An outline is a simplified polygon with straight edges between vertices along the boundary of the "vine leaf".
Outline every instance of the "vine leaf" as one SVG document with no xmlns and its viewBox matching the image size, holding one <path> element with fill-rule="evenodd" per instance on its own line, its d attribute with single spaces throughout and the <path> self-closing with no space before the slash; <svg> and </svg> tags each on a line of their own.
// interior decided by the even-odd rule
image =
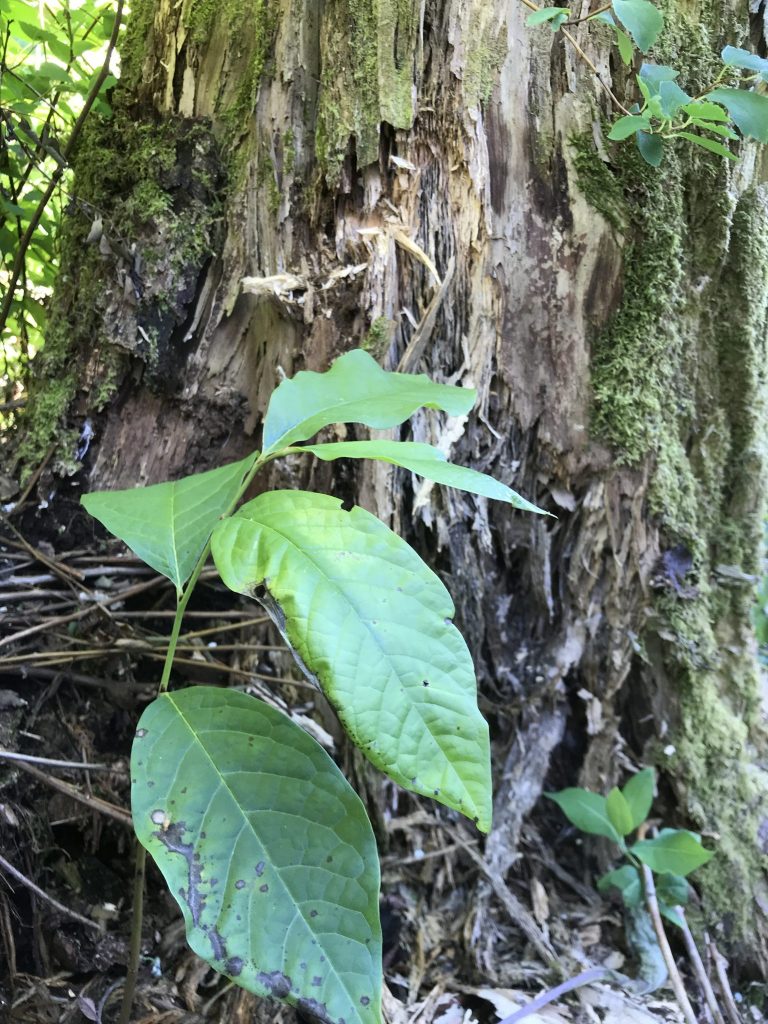
<svg viewBox="0 0 768 1024">
<path fill-rule="evenodd" d="M 707 98 L 723 105 L 728 111 L 732 119 L 744 135 L 748 135 L 764 143 L 768 142 L 768 97 L 747 90 L 724 87 L 720 87 L 708 93 Z"/>
<path fill-rule="evenodd" d="M 657 167 L 661 164 L 663 157 L 663 141 L 658 135 L 654 135 L 644 131 L 639 131 L 636 136 L 636 141 L 638 149 L 645 162 L 652 166 Z"/>
<path fill-rule="evenodd" d="M 621 141 L 638 132 L 650 129 L 651 125 L 650 120 L 647 116 L 633 115 L 628 115 L 620 118 L 614 123 L 608 136 L 609 140 Z"/>
<path fill-rule="evenodd" d="M 298 491 L 274 491 L 258 496 L 216 527 L 212 540 L 213 555 L 224 583 L 236 592 L 252 594 L 262 583 L 269 592 L 271 605 L 265 602 L 306 672 L 318 681 L 353 741 L 371 762 L 404 787 L 435 799 L 475 820 L 480 830 L 488 831 L 492 816 L 488 726 L 478 710 L 474 669 L 465 642 L 451 620 L 455 609 L 446 588 L 409 545 L 363 508 L 344 511 L 338 498 Z"/>
<path fill-rule="evenodd" d="M 663 14 L 648 0 L 613 0 L 613 12 L 628 31 L 642 52 L 646 53 L 654 44 L 663 26 Z"/>
<path fill-rule="evenodd" d="M 293 450 L 308 452 L 325 461 L 331 461 L 339 458 L 374 459 L 402 467 L 418 475 L 445 485 L 454 487 L 490 498 L 506 502 L 521 510 L 546 515 L 550 514 L 539 508 L 499 481 L 483 473 L 447 462 L 443 453 L 431 445 L 415 442 L 402 442 L 387 440 L 370 440 L 366 441 L 340 442 L 298 447 Z"/>
<path fill-rule="evenodd" d="M 714 140 L 685 131 L 679 131 L 677 135 L 709 151 L 718 155 L 736 161 L 736 156 L 732 153 L 723 145 Z"/>
<path fill-rule="evenodd" d="M 196 687 L 159 696 L 142 714 L 132 752 L 132 810 L 137 836 L 154 858 L 183 913 L 189 945 L 201 958 L 251 992 L 276 997 L 324 1024 L 380 1024 L 381 936 L 378 912 L 379 870 L 374 836 L 362 804 L 335 764 L 315 741 L 281 713 L 246 693 L 209 687 Z"/>
<path fill-rule="evenodd" d="M 768 81 L 768 60 L 746 50 L 727 45 L 721 52 L 721 57 L 725 65 L 755 72 L 760 75 L 762 81 Z"/>
<path fill-rule="evenodd" d="M 366 351 L 357 349 L 340 356 L 326 373 L 301 371 L 295 377 L 283 381 L 271 395 L 264 423 L 264 454 L 269 455 L 296 442 L 310 438 L 325 426 L 336 423 L 358 423 L 377 428 L 389 428 L 401 423 L 420 407 L 440 409 L 454 416 L 464 415 L 471 409 L 475 399 L 475 390 L 434 383 L 424 375 L 403 374 L 384 371 Z"/>
<path fill-rule="evenodd" d="M 228 509 L 236 497 L 244 478 L 254 463 L 257 452 L 244 459 L 210 471 L 186 477 L 180 480 L 127 490 L 95 492 L 82 495 L 81 501 L 86 510 L 113 534 L 128 545 L 138 557 L 174 583 L 179 592 L 190 575 L 208 540 L 216 522 Z"/>
</svg>

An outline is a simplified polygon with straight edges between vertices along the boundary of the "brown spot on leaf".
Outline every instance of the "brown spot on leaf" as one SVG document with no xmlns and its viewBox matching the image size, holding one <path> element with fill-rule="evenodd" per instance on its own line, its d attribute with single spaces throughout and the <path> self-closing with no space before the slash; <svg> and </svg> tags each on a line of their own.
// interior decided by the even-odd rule
<svg viewBox="0 0 768 1024">
<path fill-rule="evenodd" d="M 265 868 L 265 861 L 259 861 L 255 867 L 255 871 L 256 875 L 260 877 L 263 873 Z"/>
<path fill-rule="evenodd" d="M 235 888 L 239 890 L 242 890 L 245 886 L 246 885 L 245 880 L 241 879 L 237 879 L 235 883 Z"/>
<path fill-rule="evenodd" d="M 260 892 L 267 892 L 269 888 L 268 884 L 265 883 L 260 886 L 259 889 Z"/>
<path fill-rule="evenodd" d="M 369 1005 L 370 1003 L 370 998 L 366 996 L 362 996 L 360 999 L 360 1004 L 364 1007 Z"/>
<path fill-rule="evenodd" d="M 225 973 L 233 977 L 237 977 L 242 972 L 243 966 L 243 960 L 239 957 L 232 957 L 227 959 L 224 965 Z"/>
<path fill-rule="evenodd" d="M 255 980 L 260 984 L 274 997 L 280 999 L 284 998 L 290 993 L 292 985 L 291 979 L 281 972 L 275 971 L 271 972 L 261 972 L 257 974 Z"/>
<path fill-rule="evenodd" d="M 324 1024 L 334 1024 L 333 1019 L 329 1016 L 325 1002 L 321 1003 L 314 999 L 310 998 L 302 998 L 297 1001 L 297 1010 Z"/>
</svg>

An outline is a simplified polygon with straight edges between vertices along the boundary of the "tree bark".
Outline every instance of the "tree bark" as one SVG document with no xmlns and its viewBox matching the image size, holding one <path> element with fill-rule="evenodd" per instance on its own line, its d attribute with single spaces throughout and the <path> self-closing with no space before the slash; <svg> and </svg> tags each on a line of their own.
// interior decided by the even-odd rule
<svg viewBox="0 0 768 1024">
<path fill-rule="evenodd" d="M 643 762 L 660 769 L 659 810 L 668 826 L 693 827 L 714 838 L 717 857 L 698 874 L 707 921 L 723 926 L 744 963 L 768 964 L 764 862 L 768 846 L 768 775 L 750 607 L 760 562 L 766 473 L 764 462 L 768 201 L 759 153 L 746 143 L 733 167 L 708 154 L 671 151 L 659 171 L 644 166 L 631 145 L 606 141 L 606 93 L 558 36 L 525 26 L 526 8 L 497 0 L 328 0 L 324 3 L 139 0 L 132 9 L 112 121 L 92 125 L 81 147 L 53 321 L 19 455 L 31 471 L 52 443 L 57 453 L 41 483 L 62 520 L 88 529 L 71 502 L 71 490 L 134 486 L 209 468 L 257 446 L 265 402 L 284 372 L 326 369 L 337 353 L 363 344 L 385 365 L 477 387 L 479 402 L 466 424 L 419 414 L 409 436 L 439 445 L 455 461 L 492 473 L 557 515 L 537 518 L 418 481 L 384 464 L 357 469 L 294 462 L 274 469 L 265 485 L 325 488 L 355 498 L 412 542 L 446 580 L 478 669 L 482 706 L 492 725 L 496 774 L 495 824 L 484 851 L 493 873 L 509 879 L 529 814 L 552 837 L 558 820 L 538 802 L 543 788 L 580 784 L 603 792 Z M 704 13 L 669 3 L 663 60 L 677 54 L 683 85 L 702 88 L 723 44 L 742 45 L 749 30 L 746 4 L 722 0 Z M 464 943 L 486 975 L 511 980 L 493 947 L 492 919 L 505 913 L 483 880 L 464 895 L 475 916 Z M 605 80 L 621 91 L 632 87 L 598 28 L 573 30 Z M 75 438 L 88 417 L 96 433 L 84 462 L 74 458 Z"/>
</svg>

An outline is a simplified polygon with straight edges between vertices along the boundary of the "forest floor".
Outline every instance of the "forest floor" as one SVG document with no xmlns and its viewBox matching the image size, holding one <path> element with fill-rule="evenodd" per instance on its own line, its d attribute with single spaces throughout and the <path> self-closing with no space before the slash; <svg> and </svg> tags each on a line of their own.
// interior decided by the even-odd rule
<svg viewBox="0 0 768 1024">
<path fill-rule="evenodd" d="M 44 539 L 33 543 L 6 523 L 0 527 L 0 934 L 4 956 L 0 974 L 0 1019 L 29 1024 L 74 1024 L 84 1020 L 113 1024 L 119 1013 L 130 940 L 134 844 L 130 816 L 129 771 L 130 748 L 138 716 L 155 695 L 173 614 L 173 587 L 116 545 L 100 553 L 56 550 Z M 562 980 L 601 966 L 633 973 L 619 907 L 593 891 L 580 846 L 570 842 L 570 857 L 554 856 L 532 827 L 529 849 L 536 873 L 512 872 L 507 880 L 484 877 L 478 837 L 442 819 L 439 811 L 385 783 L 388 794 L 383 802 L 380 789 L 368 802 L 382 850 L 385 1016 L 393 1024 L 494 1024 Z M 281 641 L 253 603 L 235 599 L 211 576 L 200 585 L 184 623 L 175 669 L 187 684 L 237 685 L 283 709 L 311 731 L 364 787 L 370 777 L 336 731 L 327 710 L 309 694 Z M 150 863 L 142 938 L 142 964 L 132 1020 L 141 1024 L 293 1022 L 296 1012 L 248 994 L 217 974 L 186 947 L 182 915 Z M 648 1024 L 685 1019 L 666 988 L 639 996 L 595 979 L 525 1018 L 528 1024 Z M 509 912 L 516 904 L 525 908 L 542 948 L 555 951 L 547 964 Z M 478 887 L 485 885 L 493 913 L 480 920 L 476 912 Z M 742 1022 L 763 1019 L 747 1012 Z"/>
</svg>

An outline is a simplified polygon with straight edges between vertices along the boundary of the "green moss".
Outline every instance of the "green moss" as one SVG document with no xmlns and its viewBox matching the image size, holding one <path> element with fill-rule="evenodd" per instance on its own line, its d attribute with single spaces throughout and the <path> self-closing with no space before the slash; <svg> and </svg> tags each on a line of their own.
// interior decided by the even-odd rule
<svg viewBox="0 0 768 1024">
<path fill-rule="evenodd" d="M 379 317 L 372 322 L 368 331 L 361 343 L 361 347 L 370 353 L 378 362 L 382 359 L 388 349 L 392 339 L 394 325 L 387 317 Z"/>
<path fill-rule="evenodd" d="M 468 31 L 466 35 L 467 47 L 463 77 L 465 102 L 471 107 L 484 103 L 489 99 L 500 68 L 508 52 L 505 26 L 494 32 L 487 23 L 491 17 L 495 20 L 492 10 L 489 6 L 481 5 L 472 9 Z"/>
<path fill-rule="evenodd" d="M 316 130 L 316 153 L 322 169 L 330 181 L 337 178 L 351 138 L 355 138 L 357 162 L 362 168 L 378 159 L 380 123 L 383 119 L 397 128 L 409 128 L 413 120 L 412 90 L 414 73 L 413 65 L 418 39 L 418 6 L 414 0 L 339 0 L 327 13 L 323 47 L 321 84 Z"/>
<path fill-rule="evenodd" d="M 768 295 L 768 201 L 761 191 L 746 193 L 735 205 L 723 162 L 682 144 L 668 148 L 660 170 L 644 165 L 631 142 L 614 146 L 610 168 L 599 157 L 590 136 L 571 140 L 579 185 L 590 203 L 625 237 L 623 291 L 619 310 L 593 341 L 593 433 L 613 447 L 619 462 L 649 466 L 648 507 L 666 549 L 682 542 L 693 556 L 693 570 L 685 582 L 688 592 L 660 591 L 652 600 L 652 616 L 639 640 L 644 649 L 658 652 L 657 672 L 673 693 L 669 706 L 679 714 L 662 741 L 670 756 L 657 753 L 693 824 L 716 838 L 717 857 L 696 877 L 702 881 L 708 922 L 725 919 L 735 938 L 750 935 L 755 898 L 766 863 L 755 842 L 761 807 L 768 805 L 768 776 L 755 769 L 750 744 L 759 742 L 759 687 L 748 618 L 752 591 L 737 577 L 756 570 L 760 553 L 766 479 L 764 428 L 766 405 L 766 311 Z M 719 28 L 738 41 L 734 26 L 720 27 L 712 5 L 700 5 L 697 12 L 669 8 L 664 46 L 654 59 L 680 68 L 682 85 L 693 92 L 712 79 L 721 42 Z"/>
</svg>

